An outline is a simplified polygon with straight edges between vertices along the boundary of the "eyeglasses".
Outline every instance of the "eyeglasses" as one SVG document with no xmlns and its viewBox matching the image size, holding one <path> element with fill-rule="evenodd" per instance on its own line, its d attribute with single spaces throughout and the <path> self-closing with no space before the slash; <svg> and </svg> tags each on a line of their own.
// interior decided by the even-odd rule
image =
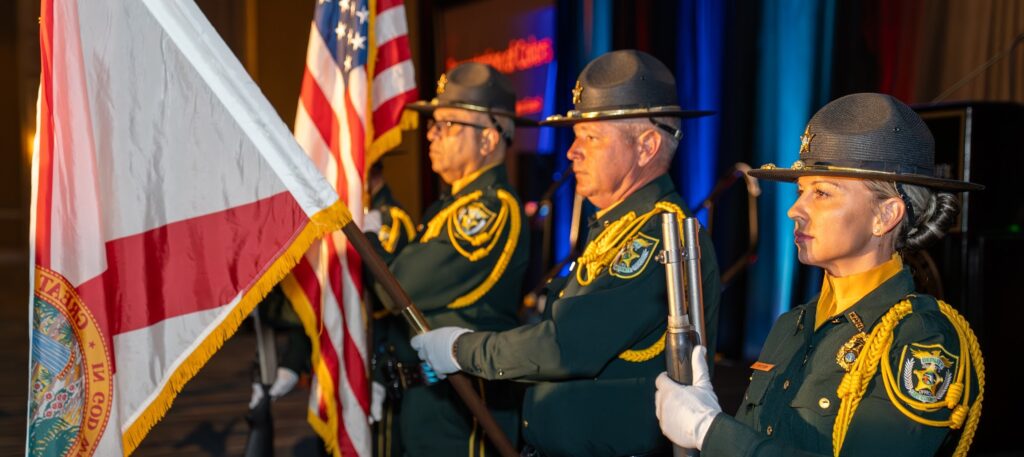
<svg viewBox="0 0 1024 457">
<path fill-rule="evenodd" d="M 484 130 L 490 128 L 494 128 L 508 145 L 511 146 L 512 142 L 511 136 L 505 132 L 495 117 L 491 114 L 490 119 L 492 126 L 488 126 L 453 120 L 438 120 L 433 118 L 427 119 L 427 132 L 428 138 L 436 127 L 440 136 L 449 136 L 452 126 L 456 125 Z"/>
<path fill-rule="evenodd" d="M 491 127 L 471 123 L 453 120 L 438 120 L 431 118 L 427 120 L 427 134 L 430 134 L 437 128 L 441 136 L 447 136 L 451 133 L 451 128 L 456 125 L 484 130 Z"/>
</svg>

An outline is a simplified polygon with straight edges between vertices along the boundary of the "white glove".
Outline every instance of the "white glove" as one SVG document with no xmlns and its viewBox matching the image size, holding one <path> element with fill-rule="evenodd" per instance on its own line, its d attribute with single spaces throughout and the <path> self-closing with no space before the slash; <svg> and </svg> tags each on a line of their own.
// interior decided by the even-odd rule
<svg viewBox="0 0 1024 457">
<path fill-rule="evenodd" d="M 299 378 L 298 374 L 292 370 L 284 367 L 278 367 L 275 381 L 268 390 L 271 399 L 275 400 L 291 391 L 297 383 Z M 264 393 L 259 383 L 255 382 L 252 385 L 252 393 L 249 404 L 250 409 L 255 408 L 263 398 Z"/>
<path fill-rule="evenodd" d="M 379 210 L 374 209 L 365 213 L 363 218 L 362 231 L 365 233 L 379 233 L 382 227 L 382 216 Z"/>
<path fill-rule="evenodd" d="M 383 417 L 383 405 L 386 395 L 386 390 L 384 385 L 375 381 L 373 381 L 371 387 L 370 424 L 380 422 Z"/>
<path fill-rule="evenodd" d="M 256 408 L 256 407 L 264 397 L 263 387 L 257 382 L 252 382 L 252 391 L 250 400 L 249 405 L 249 410 Z"/>
<path fill-rule="evenodd" d="M 656 412 L 663 434 L 681 448 L 700 449 L 707 433 L 715 417 L 722 411 L 711 384 L 706 359 L 706 348 L 698 345 L 692 353 L 693 386 L 686 386 L 676 383 L 663 373 L 656 379 Z"/>
<path fill-rule="evenodd" d="M 442 327 L 411 338 L 411 347 L 417 351 L 420 358 L 432 367 L 440 379 L 444 379 L 446 375 L 462 370 L 453 354 L 452 348 L 457 338 L 463 334 L 473 332 L 468 329 L 456 327 Z"/>
</svg>

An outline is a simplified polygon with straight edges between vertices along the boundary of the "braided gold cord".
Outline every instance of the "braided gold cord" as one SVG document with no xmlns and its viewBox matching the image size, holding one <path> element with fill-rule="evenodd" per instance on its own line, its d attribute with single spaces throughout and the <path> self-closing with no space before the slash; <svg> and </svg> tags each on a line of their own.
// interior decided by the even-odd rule
<svg viewBox="0 0 1024 457">
<path fill-rule="evenodd" d="M 906 316 L 913 312 L 910 300 L 903 300 L 887 312 L 869 336 L 865 346 L 865 351 L 841 381 L 836 393 L 842 400 L 833 429 L 833 452 L 837 457 L 841 450 L 852 419 L 870 381 L 881 366 L 883 384 L 892 404 L 902 413 L 915 422 L 934 427 L 949 427 L 955 430 L 964 426 L 964 430 L 954 454 L 958 457 L 966 456 L 979 422 L 984 391 L 984 362 L 977 339 L 966 320 L 954 308 L 939 300 L 939 308 L 954 326 L 962 349 L 967 347 L 967 354 L 961 354 L 961 362 L 947 396 L 946 401 L 938 403 L 924 403 L 905 396 L 900 390 L 887 356 L 891 349 L 894 327 Z M 936 411 L 944 408 L 953 409 L 949 420 L 939 421 L 927 419 L 909 410 L 904 404 L 920 411 Z M 969 404 L 971 388 L 970 369 L 973 360 L 976 365 L 975 371 L 978 379 L 978 395 L 973 404 Z"/>
<path fill-rule="evenodd" d="M 647 348 L 636 350 L 627 350 L 621 353 L 618 357 L 623 360 L 628 362 L 639 363 L 645 362 L 653 359 L 662 353 L 664 350 L 666 342 L 666 334 L 663 334 L 657 341 Z"/>
</svg>

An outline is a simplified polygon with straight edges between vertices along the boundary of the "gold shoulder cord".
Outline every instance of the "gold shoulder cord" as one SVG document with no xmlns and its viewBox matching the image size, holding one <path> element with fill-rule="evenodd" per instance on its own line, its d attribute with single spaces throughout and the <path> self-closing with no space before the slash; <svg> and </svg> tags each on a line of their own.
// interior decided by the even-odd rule
<svg viewBox="0 0 1024 457">
<path fill-rule="evenodd" d="M 388 209 L 392 222 L 389 227 L 382 227 L 379 239 L 382 238 L 382 246 L 388 254 L 393 254 L 397 247 L 403 228 L 407 236 L 410 241 L 415 235 L 415 230 L 410 216 L 401 209 L 395 206 L 390 206 Z M 384 231 L 387 235 L 383 235 Z"/>
<path fill-rule="evenodd" d="M 609 267 L 624 245 L 632 240 L 644 225 L 654 216 L 664 212 L 674 212 L 681 219 L 686 217 L 682 209 L 677 205 L 667 202 L 658 202 L 652 210 L 638 217 L 631 211 L 611 224 L 590 243 L 577 261 L 578 268 L 576 272 L 576 278 L 581 286 L 588 286 L 605 269 Z M 630 349 L 619 354 L 618 358 L 629 362 L 640 363 L 648 361 L 656 357 L 664 351 L 665 343 L 665 338 L 663 334 L 656 342 L 649 347 L 636 350 Z"/>
<path fill-rule="evenodd" d="M 908 300 L 903 300 L 884 315 L 867 340 L 864 353 L 857 359 L 852 368 L 843 378 L 837 390 L 841 403 L 833 430 L 833 454 L 838 456 L 842 448 L 850 423 L 870 381 L 881 366 L 883 383 L 890 400 L 903 414 L 916 422 L 933 427 L 948 427 L 955 429 L 965 428 L 953 456 L 966 457 L 980 418 L 982 402 L 984 395 L 984 361 L 978 341 L 966 320 L 953 308 L 942 300 L 938 301 L 940 310 L 950 321 L 956 330 L 960 345 L 961 362 L 944 402 L 924 403 L 907 397 L 900 391 L 888 358 L 893 339 L 893 330 L 900 320 L 912 312 L 912 303 Z M 905 404 L 918 411 L 931 412 L 946 408 L 952 410 L 949 420 L 937 421 L 922 417 L 907 408 Z M 974 404 L 969 404 L 971 393 L 971 379 L 970 374 L 972 360 L 976 365 L 975 370 L 978 382 L 978 394 Z"/>
<path fill-rule="evenodd" d="M 500 211 L 486 237 L 468 240 L 475 246 L 481 244 L 490 239 L 488 246 L 469 252 L 463 250 L 453 232 L 455 216 L 453 211 L 446 225 L 453 245 L 460 253 L 471 261 L 475 261 L 486 256 L 496 244 L 507 222 L 511 223 L 506 241 L 501 253 L 494 267 L 483 283 L 468 293 L 456 299 L 446 306 L 450 309 L 458 309 L 474 304 L 494 286 L 504 273 L 514 253 L 517 246 L 521 225 L 519 206 L 515 198 L 508 192 L 504 190 L 498 190 L 497 195 L 502 204 Z M 452 205 L 453 209 L 460 205 Z"/>
</svg>

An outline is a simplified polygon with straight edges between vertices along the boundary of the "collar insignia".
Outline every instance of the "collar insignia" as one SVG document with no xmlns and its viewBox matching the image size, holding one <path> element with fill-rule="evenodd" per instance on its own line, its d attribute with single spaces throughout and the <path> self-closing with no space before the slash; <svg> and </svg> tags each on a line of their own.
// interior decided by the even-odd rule
<svg viewBox="0 0 1024 457">
<path fill-rule="evenodd" d="M 448 81 L 446 74 L 442 74 L 437 82 L 436 92 L 438 96 L 439 95 L 444 94 Z"/>
<path fill-rule="evenodd" d="M 574 105 L 579 104 L 581 100 L 583 91 L 583 87 L 580 81 L 578 79 L 572 93 L 573 97 L 572 100 Z"/>
</svg>

